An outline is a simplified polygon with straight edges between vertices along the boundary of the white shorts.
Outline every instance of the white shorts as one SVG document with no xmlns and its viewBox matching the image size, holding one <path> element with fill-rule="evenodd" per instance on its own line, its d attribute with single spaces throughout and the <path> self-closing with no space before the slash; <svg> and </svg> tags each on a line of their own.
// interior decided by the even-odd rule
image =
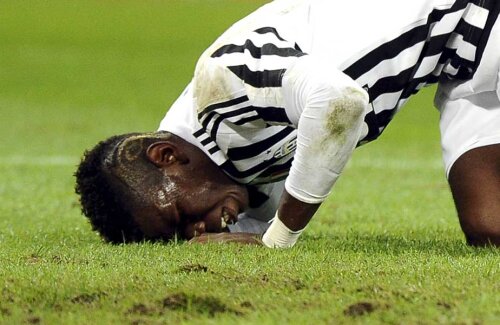
<svg viewBox="0 0 500 325">
<path fill-rule="evenodd" d="M 494 26 L 480 64 L 473 78 L 465 82 L 455 81 L 440 82 L 435 99 L 435 103 L 441 114 L 440 120 L 441 140 L 445 168 L 447 177 L 454 162 L 467 151 L 479 147 L 500 143 L 500 17 Z"/>
</svg>

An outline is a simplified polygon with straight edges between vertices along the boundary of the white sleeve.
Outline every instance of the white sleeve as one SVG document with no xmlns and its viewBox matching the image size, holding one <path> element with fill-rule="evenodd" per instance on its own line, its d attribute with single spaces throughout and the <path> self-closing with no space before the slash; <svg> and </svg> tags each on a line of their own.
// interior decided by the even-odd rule
<svg viewBox="0 0 500 325">
<path fill-rule="evenodd" d="M 238 216 L 238 221 L 233 225 L 228 225 L 229 231 L 233 233 L 236 232 L 242 232 L 258 234 L 263 234 L 268 228 L 271 223 L 255 219 L 245 213 L 243 213 Z"/>
<path fill-rule="evenodd" d="M 286 71 L 283 78 L 282 88 L 287 114 L 292 123 L 297 126 L 298 131 L 296 152 L 289 175 L 286 180 L 285 187 L 288 193 L 300 201 L 313 204 L 322 202 L 328 195 L 352 153 L 359 139 L 366 109 L 368 105 L 368 96 L 367 92 L 346 75 L 340 71 L 323 64 L 310 56 L 305 56 L 297 60 L 296 64 Z"/>
</svg>

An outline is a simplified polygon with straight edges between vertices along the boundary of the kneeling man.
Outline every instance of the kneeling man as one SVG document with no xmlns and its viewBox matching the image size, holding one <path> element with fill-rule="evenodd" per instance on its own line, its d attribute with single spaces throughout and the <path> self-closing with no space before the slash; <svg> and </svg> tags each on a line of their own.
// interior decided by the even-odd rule
<svg viewBox="0 0 500 325">
<path fill-rule="evenodd" d="M 124 242 L 148 239 L 169 239 L 177 235 L 186 239 L 249 242 L 257 241 L 250 233 L 263 233 L 262 243 L 269 247 L 291 247 L 330 192 L 355 147 L 377 138 L 409 97 L 426 85 L 439 83 L 435 103 L 441 114 L 440 122 L 444 163 L 462 228 L 468 243 L 473 245 L 500 244 L 500 2 L 493 0 L 417 0 L 409 2 L 397 0 L 367 1 L 278 0 L 264 6 L 232 26 L 215 41 L 200 57 L 191 82 L 169 110 L 157 132 L 128 134 L 111 137 L 87 152 L 78 169 L 76 190 L 80 196 L 83 212 L 104 238 L 112 242 Z"/>
</svg>

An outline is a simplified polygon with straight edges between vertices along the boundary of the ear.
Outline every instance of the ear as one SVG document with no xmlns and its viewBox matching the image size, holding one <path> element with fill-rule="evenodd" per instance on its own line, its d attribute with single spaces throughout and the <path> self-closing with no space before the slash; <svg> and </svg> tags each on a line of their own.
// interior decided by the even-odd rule
<svg viewBox="0 0 500 325">
<path fill-rule="evenodd" d="M 159 167 L 167 166 L 171 165 L 175 163 L 186 163 L 189 161 L 187 156 L 179 146 L 169 141 L 160 141 L 152 144 L 148 147 L 146 151 L 146 155 L 150 161 L 154 164 Z"/>
</svg>

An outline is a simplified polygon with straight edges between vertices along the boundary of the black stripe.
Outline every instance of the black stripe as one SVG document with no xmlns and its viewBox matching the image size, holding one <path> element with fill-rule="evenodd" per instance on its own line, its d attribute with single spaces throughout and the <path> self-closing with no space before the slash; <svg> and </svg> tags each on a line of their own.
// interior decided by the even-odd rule
<svg viewBox="0 0 500 325">
<path fill-rule="evenodd" d="M 230 66 L 227 68 L 246 83 L 252 86 L 257 88 L 272 87 L 281 87 L 282 83 L 283 74 L 285 73 L 285 69 L 272 70 L 256 71 L 252 71 L 245 65 L 240 65 L 236 66 Z"/>
<path fill-rule="evenodd" d="M 254 30 L 255 33 L 262 34 L 271 33 L 275 35 L 279 40 L 284 41 L 285 41 L 279 34 L 275 28 L 273 27 L 264 27 Z"/>
<path fill-rule="evenodd" d="M 259 178 L 272 177 L 274 173 L 275 174 L 282 173 L 289 170 L 291 167 L 293 161 L 293 157 L 289 157 L 291 158 L 283 164 L 275 165 L 271 166 L 268 168 L 257 177 Z"/>
<path fill-rule="evenodd" d="M 252 116 L 251 116 L 243 118 L 237 121 L 233 122 L 232 123 L 239 126 L 258 120 L 261 120 L 260 116 L 256 115 Z"/>
<path fill-rule="evenodd" d="M 253 175 L 257 174 L 262 171 L 267 169 L 268 167 L 273 165 L 276 161 L 280 160 L 273 157 L 272 159 L 266 160 L 255 166 L 249 169 L 242 171 L 237 170 L 231 162 L 230 159 L 221 165 L 222 169 L 233 178 L 238 179 L 243 179 Z"/>
<path fill-rule="evenodd" d="M 206 148 L 208 148 L 208 145 L 213 144 L 213 146 L 209 149 L 207 149 L 211 154 L 220 150 L 215 142 L 209 137 L 205 138 L 205 139 L 200 141 L 200 144 Z M 206 129 L 201 129 L 192 134 L 197 138 L 199 138 L 201 135 L 206 134 Z"/>
<path fill-rule="evenodd" d="M 463 40 L 477 47 L 484 32 L 484 30 L 468 23 L 462 18 L 459 23 L 456 29 L 455 28 L 455 32 L 463 36 Z"/>
<path fill-rule="evenodd" d="M 206 114 L 210 112 L 220 108 L 224 108 L 236 105 L 249 100 L 247 96 L 245 95 L 240 97 L 239 97 L 226 101 L 210 105 L 203 109 L 198 115 L 198 119 L 200 119 Z"/>
<path fill-rule="evenodd" d="M 272 123 L 275 122 L 282 123 L 286 123 L 290 125 L 292 124 L 288 117 L 284 108 L 278 107 L 255 107 L 255 109 L 259 115 L 264 121 Z"/>
<path fill-rule="evenodd" d="M 206 132 L 208 125 L 213 118 L 216 117 L 211 128 L 210 135 L 211 141 L 217 142 L 217 136 L 220 124 L 225 120 L 233 117 L 251 112 L 256 112 L 257 116 L 246 117 L 239 120 L 239 124 L 228 121 L 227 122 L 242 126 L 242 120 L 247 119 L 252 120 L 261 119 L 267 122 L 273 123 L 274 122 L 291 124 L 283 108 L 275 107 L 260 107 L 248 106 L 224 113 L 219 113 L 216 111 L 212 111 L 204 116 L 201 123 L 203 128 L 202 130 Z"/>
<path fill-rule="evenodd" d="M 259 118 L 266 122 L 274 123 L 273 122 L 292 124 L 288 117 L 284 108 L 280 107 L 274 107 L 270 106 L 266 107 L 252 106 L 247 106 L 239 109 L 223 113 L 213 112 L 211 113 L 217 114 L 222 117 L 226 119 L 245 114 L 253 111 L 257 113 L 257 118 Z M 208 125 L 208 119 L 213 118 L 213 115 L 209 114 L 202 123 Z M 229 123 L 237 124 L 237 123 L 229 121 Z M 255 120 L 254 116 L 251 116 L 252 119 Z"/>
<path fill-rule="evenodd" d="M 343 71 L 350 77 L 355 80 L 372 69 L 381 62 L 385 60 L 395 58 L 403 51 L 416 44 L 426 40 L 428 32 L 428 26 L 424 25 L 425 26 L 419 26 L 405 33 L 393 40 L 378 47 L 354 63 Z"/>
<path fill-rule="evenodd" d="M 427 85 L 439 82 L 439 76 L 436 76 L 431 73 L 427 75 L 419 78 L 414 79 L 410 82 L 408 84 L 396 102 L 393 107 L 383 110 L 376 114 L 373 111 L 365 116 L 365 121 L 369 127 L 369 131 L 367 136 L 362 140 L 367 141 L 365 140 L 371 141 L 377 138 L 381 133 L 379 129 L 382 127 L 385 128 L 389 123 L 392 119 L 396 112 L 399 101 L 407 99 L 418 92 L 417 87 L 421 84 L 425 84 Z"/>
<path fill-rule="evenodd" d="M 397 92 L 405 89 L 410 79 L 413 74 L 414 67 L 411 67 L 405 70 L 404 70 L 395 76 L 385 77 L 378 80 L 374 85 L 370 87 L 368 91 L 370 100 L 372 102 L 381 95 L 389 93 Z"/>
<path fill-rule="evenodd" d="M 430 39 L 428 43 L 425 44 L 424 51 L 421 52 L 425 53 L 426 58 L 427 57 L 436 55 L 443 52 L 443 49 L 446 49 L 446 45 L 449 40 L 450 35 L 448 34 L 445 34 L 441 35 L 435 36 Z"/>
<path fill-rule="evenodd" d="M 475 61 L 474 70 L 476 70 L 481 60 L 487 43 L 491 33 L 491 31 L 500 13 L 500 1 L 496 0 L 482 0 L 481 3 L 482 7 L 486 8 L 490 10 L 484 29 L 484 31 L 478 43 L 476 51 L 476 56 Z"/>
<path fill-rule="evenodd" d="M 266 202 L 269 198 L 269 196 L 259 191 L 257 187 L 249 185 L 246 186 L 249 196 L 249 207 L 252 208 L 256 208 L 260 206 Z"/>
<path fill-rule="evenodd" d="M 216 135 L 218 131 L 218 128 L 223 119 L 232 117 L 244 114 L 250 112 L 254 111 L 254 107 L 250 106 L 249 106 L 227 112 L 223 113 L 219 113 L 215 111 L 213 111 L 208 114 L 204 116 L 202 123 L 203 129 L 206 131 L 208 125 L 213 117 L 217 115 L 217 117 L 211 129 L 211 135 L 213 140 L 216 141 Z"/>
<path fill-rule="evenodd" d="M 226 54 L 237 53 L 244 53 L 246 50 L 254 58 L 260 59 L 263 55 L 274 55 L 282 57 L 299 57 L 305 55 L 305 54 L 293 48 L 280 48 L 273 44 L 269 43 L 265 44 L 261 47 L 256 47 L 251 40 L 247 40 L 243 45 L 239 45 L 231 44 L 225 45 L 215 51 L 211 56 L 213 58 L 220 57 Z"/>
<path fill-rule="evenodd" d="M 216 144 L 215 146 L 209 149 L 208 150 L 209 153 L 212 154 L 216 153 L 216 152 L 220 151 L 220 149 Z"/>
<path fill-rule="evenodd" d="M 429 14 L 427 23 L 424 25 L 418 26 L 402 34 L 393 40 L 383 44 L 373 50 L 344 70 L 345 73 L 355 80 L 372 69 L 383 60 L 391 59 L 397 57 L 401 52 L 414 45 L 421 42 L 426 41 L 429 34 L 430 26 L 434 23 L 442 19 L 445 14 L 452 13 L 465 7 L 466 3 L 458 1 L 449 9 L 445 10 L 434 10 Z"/>
<path fill-rule="evenodd" d="M 210 135 L 212 140 L 215 142 L 217 141 L 217 135 L 219 127 L 219 126 L 222 122 L 224 119 L 224 117 L 222 116 L 218 116 L 215 120 L 212 126 Z"/>
<path fill-rule="evenodd" d="M 204 129 L 200 129 L 192 134 L 194 135 L 193 136 L 197 138 L 200 137 L 203 133 L 204 135 L 205 130 Z"/>
<path fill-rule="evenodd" d="M 211 142 L 213 141 L 208 137 L 207 138 L 203 140 L 200 142 L 202 146 L 205 146 Z"/>
<path fill-rule="evenodd" d="M 262 153 L 270 148 L 287 137 L 291 133 L 296 129 L 289 127 L 284 127 L 282 130 L 267 138 L 261 141 L 244 146 L 241 147 L 231 148 L 228 150 L 227 155 L 232 161 L 236 161 L 251 158 Z"/>
<path fill-rule="evenodd" d="M 207 127 L 211 120 L 214 116 L 218 115 L 218 113 L 214 111 L 213 111 L 209 113 L 204 115 L 203 117 L 203 121 L 202 119 L 201 124 L 204 130 L 206 131 Z"/>
<path fill-rule="evenodd" d="M 362 142 L 363 143 L 375 140 L 380 134 L 378 127 L 378 124 L 377 117 L 374 111 L 373 110 L 366 114 L 364 120 L 366 124 L 368 127 L 368 131 L 367 135 L 358 143 L 359 146 Z"/>
</svg>

